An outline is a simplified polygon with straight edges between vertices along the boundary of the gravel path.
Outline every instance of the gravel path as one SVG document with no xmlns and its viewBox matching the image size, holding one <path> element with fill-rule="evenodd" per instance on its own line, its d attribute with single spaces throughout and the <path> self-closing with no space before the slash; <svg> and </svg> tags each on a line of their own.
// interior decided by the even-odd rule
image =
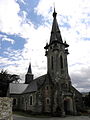
<svg viewBox="0 0 90 120">
<path fill-rule="evenodd" d="M 15 115 L 13 115 L 14 120 L 90 120 L 90 116 L 70 116 L 62 118 L 58 117 L 44 118 L 38 118 L 30 117 L 26 117 Z"/>
</svg>

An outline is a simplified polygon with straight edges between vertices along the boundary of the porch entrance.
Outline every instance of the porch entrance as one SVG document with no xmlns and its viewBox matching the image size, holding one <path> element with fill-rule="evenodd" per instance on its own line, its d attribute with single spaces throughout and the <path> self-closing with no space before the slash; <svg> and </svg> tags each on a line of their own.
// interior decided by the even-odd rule
<svg viewBox="0 0 90 120">
<path fill-rule="evenodd" d="M 69 115 L 73 113 L 73 108 L 72 99 L 70 98 L 66 99 L 64 101 L 64 110 L 66 115 Z"/>
</svg>

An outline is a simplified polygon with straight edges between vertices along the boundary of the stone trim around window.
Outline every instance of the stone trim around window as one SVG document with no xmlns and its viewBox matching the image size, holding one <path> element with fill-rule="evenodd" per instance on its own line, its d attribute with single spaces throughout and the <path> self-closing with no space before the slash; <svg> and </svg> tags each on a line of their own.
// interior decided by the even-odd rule
<svg viewBox="0 0 90 120">
<path fill-rule="evenodd" d="M 30 95 L 29 98 L 29 105 L 33 105 L 33 95 Z"/>
<path fill-rule="evenodd" d="M 49 105 L 50 105 L 50 98 L 46 98 L 46 104 Z"/>
</svg>

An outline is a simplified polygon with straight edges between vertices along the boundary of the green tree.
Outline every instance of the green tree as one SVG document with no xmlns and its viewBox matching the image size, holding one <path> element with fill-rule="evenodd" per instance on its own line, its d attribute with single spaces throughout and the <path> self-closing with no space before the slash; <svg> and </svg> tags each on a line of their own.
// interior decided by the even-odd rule
<svg viewBox="0 0 90 120">
<path fill-rule="evenodd" d="M 20 78 L 19 75 L 13 74 L 8 74 L 6 70 L 4 71 L 3 69 L 0 74 L 0 97 L 5 97 L 7 95 L 7 91 L 9 86 L 9 83 L 15 82 L 19 82 Z"/>
</svg>

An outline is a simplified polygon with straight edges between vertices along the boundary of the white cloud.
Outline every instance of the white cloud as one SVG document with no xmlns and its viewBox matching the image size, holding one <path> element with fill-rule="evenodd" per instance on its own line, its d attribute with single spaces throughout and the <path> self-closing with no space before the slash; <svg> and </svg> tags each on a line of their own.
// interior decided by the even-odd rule
<svg viewBox="0 0 90 120">
<path fill-rule="evenodd" d="M 15 34 L 22 35 L 22 30 L 23 30 L 25 25 L 27 25 L 29 24 L 26 24 L 27 18 L 26 20 L 27 13 L 25 11 L 20 11 L 20 6 L 16 1 L 17 0 L 2 0 L 4 1 L 0 1 L 0 31 L 10 34 Z M 20 16 L 19 15 L 20 12 L 23 14 Z M 25 2 L 23 0 L 21 1 Z"/>
<path fill-rule="evenodd" d="M 36 29 L 33 29 L 33 31 L 31 31 L 31 35 L 29 32 L 29 34 L 31 38 L 27 40 L 27 42 L 24 47 L 25 47 L 23 51 L 23 56 L 28 59 L 28 58 L 32 58 L 31 59 L 33 70 L 33 74 L 34 72 L 36 77 L 37 76 L 44 74 L 46 71 L 46 65 L 47 67 L 46 62 L 44 47 L 45 46 L 50 34 L 49 29 L 48 27 L 44 26 L 40 26 Z M 43 31 L 42 33 L 40 32 Z"/>
<path fill-rule="evenodd" d="M 90 73 L 89 75 L 90 71 L 90 65 L 88 66 L 86 66 L 82 67 L 81 65 L 81 69 L 79 66 L 80 70 L 72 72 L 71 75 L 72 80 L 73 78 L 73 83 L 77 89 L 79 89 L 81 91 L 90 91 Z"/>
<path fill-rule="evenodd" d="M 10 44 L 14 44 L 16 42 L 14 40 L 9 38 L 5 35 L 0 35 L 0 39 L 3 41 L 7 41 L 12 43 Z"/>
<path fill-rule="evenodd" d="M 3 38 L 2 41 L 7 41 L 12 43 L 10 44 L 14 44 L 15 41 L 12 39 L 5 37 L 7 38 Z"/>
<path fill-rule="evenodd" d="M 16 34 L 26 39 L 28 43 L 28 39 L 30 40 L 31 38 L 30 32 L 31 33 L 32 33 L 34 29 L 35 31 L 33 24 L 26 18 L 27 14 L 25 11 L 20 11 L 20 7 L 18 3 L 14 0 L 2 0 L 4 1 L 0 1 L 0 31 L 10 35 L 12 34 Z M 8 56 L 8 58 L 4 57 L 1 57 L 0 60 L 0 64 L 2 67 L 3 69 L 3 65 L 5 70 L 6 68 L 9 72 L 20 73 L 18 74 L 23 74 L 27 71 L 25 71 L 27 65 L 28 66 L 30 55 L 26 56 L 27 52 L 30 53 L 26 50 L 30 50 L 26 48 L 25 47 L 22 51 L 18 50 L 15 50 L 8 48 L 7 51 L 4 51 L 4 54 Z M 14 40 L 11 39 L 6 36 L 8 35 L 0 35 L 0 36 L 4 42 L 5 40 L 11 42 L 13 44 L 14 44 Z M 22 16 L 19 16 L 18 12 L 22 12 Z M 0 43 L 0 48 L 1 46 L 1 41 Z M 21 1 L 24 2 L 23 0 Z"/>
<path fill-rule="evenodd" d="M 16 0 L 2 0 L 4 1 L 0 1 L 0 31 L 8 33 L 13 33 L 11 34 L 16 33 L 20 32 L 18 31 L 19 29 L 19 27 L 20 25 L 19 26 L 21 19 L 18 15 L 19 11 L 20 11 L 20 9 L 19 5 L 14 1 Z"/>
<path fill-rule="evenodd" d="M 25 0 L 17 0 L 15 1 L 19 1 L 23 3 L 23 4 L 27 4 L 25 2 Z"/>
</svg>

